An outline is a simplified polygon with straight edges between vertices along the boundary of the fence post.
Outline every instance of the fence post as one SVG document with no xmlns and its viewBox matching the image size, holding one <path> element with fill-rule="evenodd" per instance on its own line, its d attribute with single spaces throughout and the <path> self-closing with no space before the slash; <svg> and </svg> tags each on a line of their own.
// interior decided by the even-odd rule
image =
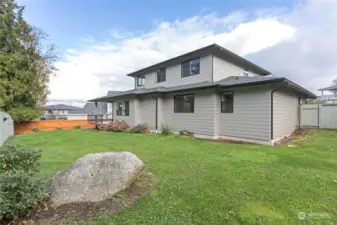
<svg viewBox="0 0 337 225">
<path fill-rule="evenodd" d="M 320 105 L 322 104 L 318 104 L 317 112 L 318 118 L 318 129 L 320 129 L 320 123 L 321 125 L 320 119 L 321 121 L 320 115 L 320 111 L 322 106 Z"/>
</svg>

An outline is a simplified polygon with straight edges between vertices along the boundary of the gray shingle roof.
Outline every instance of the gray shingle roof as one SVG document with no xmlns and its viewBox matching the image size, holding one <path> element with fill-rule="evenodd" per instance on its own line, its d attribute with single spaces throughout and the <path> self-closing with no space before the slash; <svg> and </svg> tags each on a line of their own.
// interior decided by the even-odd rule
<svg viewBox="0 0 337 225">
<path fill-rule="evenodd" d="M 237 76 L 231 76 L 219 81 L 213 83 L 209 82 L 203 82 L 191 84 L 169 87 L 165 87 L 145 88 L 135 89 L 122 92 L 113 96 L 105 96 L 94 99 L 88 101 L 93 102 L 105 102 L 112 101 L 118 97 L 122 97 L 136 95 L 140 95 L 154 93 L 166 93 L 184 91 L 201 89 L 212 88 L 230 88 L 263 84 L 271 83 L 282 82 L 292 88 L 297 90 L 303 94 L 303 96 L 307 96 L 311 98 L 316 98 L 316 95 L 287 79 L 283 77 L 267 77 L 257 76 L 253 77 Z"/>
<path fill-rule="evenodd" d="M 49 105 L 44 107 L 45 110 L 74 110 L 79 109 L 81 108 L 69 105 L 62 104 L 59 104 L 55 105 Z"/>
<path fill-rule="evenodd" d="M 88 102 L 90 103 L 86 103 L 83 108 L 81 108 L 74 110 L 69 111 L 69 114 L 80 114 L 97 115 L 102 115 L 107 114 L 107 103 L 103 103 L 99 102 L 97 103 L 97 107 L 96 107 L 94 102 Z"/>
<path fill-rule="evenodd" d="M 223 79 L 219 81 L 215 82 L 215 84 L 224 85 L 239 85 L 248 84 L 258 82 L 271 82 L 281 80 L 286 78 L 280 77 L 268 77 L 256 76 L 252 77 L 246 76 L 230 76 L 230 77 Z"/>
<path fill-rule="evenodd" d="M 114 96 L 119 94 L 123 92 L 121 91 L 108 91 L 107 96 Z"/>
</svg>

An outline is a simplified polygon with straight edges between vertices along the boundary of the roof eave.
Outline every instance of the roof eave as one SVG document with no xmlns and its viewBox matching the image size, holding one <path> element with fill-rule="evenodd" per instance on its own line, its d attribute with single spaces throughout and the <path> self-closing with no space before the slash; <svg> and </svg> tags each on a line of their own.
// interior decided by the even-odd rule
<svg viewBox="0 0 337 225">
<path fill-rule="evenodd" d="M 284 83 L 294 89 L 302 93 L 304 97 L 312 99 L 316 99 L 317 97 L 318 96 L 313 93 L 300 86 L 293 82 L 285 78 Z"/>
<path fill-rule="evenodd" d="M 305 89 L 289 80 L 285 78 L 277 78 L 279 79 L 267 80 L 259 81 L 247 83 L 244 83 L 228 85 L 214 84 L 196 87 L 186 88 L 178 90 L 168 90 L 160 91 L 156 90 L 143 93 L 136 93 L 128 94 L 130 93 L 123 94 L 116 96 L 108 96 L 89 100 L 89 102 L 110 102 L 121 98 L 137 96 L 141 95 L 156 94 L 170 93 L 179 92 L 183 92 L 195 90 L 200 90 L 212 88 L 231 88 L 244 87 L 264 84 L 281 83 L 290 87 L 294 89 L 303 94 L 302 97 L 313 98 L 317 98 L 317 96 L 311 92 Z"/>
</svg>

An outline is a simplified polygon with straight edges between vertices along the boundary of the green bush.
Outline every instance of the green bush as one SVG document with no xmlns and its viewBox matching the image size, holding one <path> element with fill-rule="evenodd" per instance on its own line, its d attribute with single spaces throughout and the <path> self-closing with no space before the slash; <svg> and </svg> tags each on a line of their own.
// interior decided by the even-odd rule
<svg viewBox="0 0 337 225">
<path fill-rule="evenodd" d="M 41 152 L 36 150 L 28 149 L 19 146 L 9 145 L 4 145 L 0 147 L 0 166 L 1 164 L 0 173 L 0 222 L 12 220 L 27 213 L 36 207 L 39 202 L 48 199 L 49 196 L 47 183 L 36 177 L 40 165 L 39 160 L 41 156 Z"/>
<path fill-rule="evenodd" d="M 82 127 L 79 125 L 77 125 L 72 128 L 76 129 L 80 129 Z"/>
<path fill-rule="evenodd" d="M 140 124 L 131 129 L 132 132 L 135 133 L 145 133 L 145 132 L 148 128 L 148 124 L 146 123 L 142 124 Z"/>
<path fill-rule="evenodd" d="M 57 127 L 56 130 L 63 130 L 63 128 L 59 127 Z"/>
<path fill-rule="evenodd" d="M 166 136 L 172 134 L 172 130 L 170 126 L 167 124 L 163 124 L 165 123 L 161 124 L 161 134 Z"/>
<path fill-rule="evenodd" d="M 32 130 L 34 132 L 39 132 L 40 131 L 39 128 L 35 127 L 33 127 Z"/>
</svg>

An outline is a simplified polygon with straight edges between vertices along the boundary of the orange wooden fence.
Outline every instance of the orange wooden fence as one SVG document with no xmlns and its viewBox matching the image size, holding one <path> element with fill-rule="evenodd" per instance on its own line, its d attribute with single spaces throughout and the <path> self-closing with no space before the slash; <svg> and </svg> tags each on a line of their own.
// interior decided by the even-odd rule
<svg viewBox="0 0 337 225">
<path fill-rule="evenodd" d="M 33 128 L 37 128 L 41 131 L 45 131 L 56 130 L 57 128 L 61 128 L 67 130 L 72 129 L 76 126 L 80 126 L 82 128 L 95 128 L 95 124 L 89 124 L 87 120 L 44 120 L 42 121 L 32 121 L 25 123 L 15 123 L 15 135 L 26 133 L 31 133 Z"/>
</svg>

